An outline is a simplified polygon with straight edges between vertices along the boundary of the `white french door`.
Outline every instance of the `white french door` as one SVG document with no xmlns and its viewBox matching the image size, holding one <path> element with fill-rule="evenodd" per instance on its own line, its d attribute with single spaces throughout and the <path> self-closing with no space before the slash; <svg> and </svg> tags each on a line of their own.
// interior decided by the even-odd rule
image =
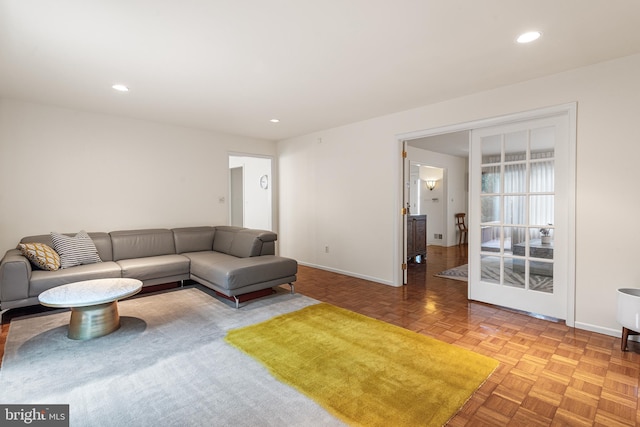
<svg viewBox="0 0 640 427">
<path fill-rule="evenodd" d="M 475 300 L 561 319 L 568 319 L 568 291 L 573 289 L 573 274 L 569 274 L 571 252 L 569 245 L 572 223 L 568 220 L 573 209 L 571 184 L 575 180 L 569 175 L 572 170 L 569 137 L 569 117 L 565 114 L 556 116 L 473 130 L 470 151 L 469 274 L 469 298 Z"/>
<path fill-rule="evenodd" d="M 407 248 L 407 216 L 410 212 L 410 161 L 407 154 L 407 141 L 402 141 L 402 157 L 403 193 L 403 208 L 401 216 L 402 218 L 402 231 L 403 235 L 402 248 L 402 284 L 405 285 L 408 283 Z"/>
</svg>

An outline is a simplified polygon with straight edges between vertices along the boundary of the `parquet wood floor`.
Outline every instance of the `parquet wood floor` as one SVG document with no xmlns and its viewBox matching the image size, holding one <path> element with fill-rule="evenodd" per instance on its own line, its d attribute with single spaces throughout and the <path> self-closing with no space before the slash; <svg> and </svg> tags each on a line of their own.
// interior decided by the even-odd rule
<svg viewBox="0 0 640 427">
<path fill-rule="evenodd" d="M 308 267 L 300 266 L 296 289 L 299 293 L 391 323 L 495 358 L 500 361 L 500 366 L 451 421 L 448 426 L 634 426 L 639 424 L 638 389 L 640 374 L 640 343 L 629 342 L 629 352 L 620 352 L 620 339 L 567 327 L 564 323 L 538 319 L 527 314 L 467 300 L 467 283 L 434 277 L 436 273 L 468 262 L 466 246 L 448 248 L 428 246 L 427 264 L 410 265 L 408 286 L 397 288 Z M 4 323 L 0 333 L 0 354 L 4 349 L 9 323 Z"/>
<path fill-rule="evenodd" d="M 636 426 L 640 421 L 638 402 L 638 387 L 640 375 L 640 343 L 630 342 L 628 352 L 619 351 L 621 339 L 567 327 L 564 323 L 538 319 L 527 314 L 467 300 L 467 283 L 435 277 L 435 273 L 467 263 L 466 246 L 448 248 L 428 246 L 427 264 L 410 265 L 408 286 L 397 288 L 307 267 L 300 267 L 296 289 L 299 293 L 391 323 L 500 360 L 500 366 L 451 421 L 448 426 Z"/>
</svg>

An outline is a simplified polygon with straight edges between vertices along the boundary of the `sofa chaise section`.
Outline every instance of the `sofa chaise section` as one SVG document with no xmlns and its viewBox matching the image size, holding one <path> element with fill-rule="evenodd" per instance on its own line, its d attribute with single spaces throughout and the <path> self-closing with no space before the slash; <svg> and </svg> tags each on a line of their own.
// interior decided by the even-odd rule
<svg viewBox="0 0 640 427">
<path fill-rule="evenodd" d="M 274 255 L 277 236 L 274 232 L 229 226 L 219 226 L 212 230 L 193 228 L 173 229 L 177 252 L 190 259 L 190 278 L 195 281 L 235 300 L 236 307 L 240 304 L 237 296 L 289 283 L 293 294 L 294 290 L 293 283 L 296 279 L 297 269 L 297 262 L 292 259 Z"/>
<path fill-rule="evenodd" d="M 271 255 L 243 258 L 217 252 L 198 252 L 183 254 L 191 260 L 191 279 L 229 297 L 235 298 L 236 306 L 240 303 L 236 296 L 289 283 L 293 294 L 294 288 L 293 283 L 296 279 L 297 269 L 297 262 L 292 259 Z"/>
</svg>

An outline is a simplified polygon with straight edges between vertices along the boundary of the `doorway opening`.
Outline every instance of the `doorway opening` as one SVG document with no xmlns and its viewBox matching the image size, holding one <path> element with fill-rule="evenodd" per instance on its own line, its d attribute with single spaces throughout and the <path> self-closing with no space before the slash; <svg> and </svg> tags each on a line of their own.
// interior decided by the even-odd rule
<svg viewBox="0 0 640 427">
<path fill-rule="evenodd" d="M 447 232 L 445 224 L 445 218 L 446 214 L 444 210 L 445 206 L 445 169 L 410 160 L 410 191 L 409 196 L 410 200 L 409 215 L 426 215 L 427 227 L 426 241 L 427 245 L 441 245 L 447 239 Z"/>
<path fill-rule="evenodd" d="M 564 294 L 559 301 L 563 301 L 562 315 L 553 317 L 564 318 L 568 326 L 573 326 L 575 314 L 573 304 L 575 297 L 575 233 L 573 229 L 575 222 L 575 156 L 576 103 L 542 109 L 429 130 L 413 132 L 397 136 L 405 148 L 407 156 L 406 160 L 443 167 L 447 172 L 444 180 L 446 191 L 445 223 L 451 232 L 444 246 L 457 246 L 457 235 L 455 229 L 454 213 L 466 211 L 470 229 L 469 233 L 468 298 L 472 300 L 478 300 L 517 309 L 522 309 L 510 300 L 493 301 L 484 297 L 488 292 L 484 288 L 482 293 L 472 292 L 483 279 L 480 274 L 481 269 L 480 260 L 481 243 L 484 238 L 481 232 L 487 227 L 481 220 L 481 209 L 480 196 L 469 191 L 476 186 L 481 187 L 483 175 L 475 168 L 470 168 L 470 148 L 472 148 L 472 134 L 483 129 L 552 117 L 560 117 L 564 120 L 560 126 L 565 126 L 567 131 L 558 141 L 564 154 L 561 162 L 557 162 L 557 168 L 562 168 L 566 190 L 561 199 L 563 206 L 555 211 L 559 226 L 554 228 L 554 232 L 563 233 L 562 244 L 563 250 L 554 254 L 553 264 L 556 269 L 554 280 L 563 285 L 553 288 Z M 531 266 L 538 268 L 539 263 L 551 264 L 546 260 L 531 260 L 531 242 L 539 237 L 527 235 L 529 244 L 524 255 L 510 254 L 513 258 L 524 258 L 525 271 L 531 272 Z M 453 162 L 460 161 L 464 164 L 463 172 L 455 172 L 444 160 Z M 409 191 L 403 191 L 402 206 L 406 206 Z M 463 137 L 457 144 L 450 141 L 456 135 Z M 403 176 L 402 187 L 408 188 L 407 176 Z M 455 180 L 459 180 L 462 187 L 452 188 Z M 536 220 L 529 228 L 534 231 L 538 225 Z M 508 222 L 500 225 L 504 228 L 515 224 Z M 537 201 L 540 197 L 532 194 L 532 200 Z M 534 158 L 532 163 L 543 162 Z M 513 193 L 515 198 L 523 195 Z M 406 241 L 401 241 L 400 245 L 406 245 Z M 554 294 L 555 290 L 544 295 Z M 422 156 L 418 161 L 416 156 Z M 406 232 L 400 235 L 406 237 Z"/>
<path fill-rule="evenodd" d="M 266 230 L 273 230 L 272 175 L 272 158 L 246 155 L 229 155 L 229 225 Z"/>
</svg>

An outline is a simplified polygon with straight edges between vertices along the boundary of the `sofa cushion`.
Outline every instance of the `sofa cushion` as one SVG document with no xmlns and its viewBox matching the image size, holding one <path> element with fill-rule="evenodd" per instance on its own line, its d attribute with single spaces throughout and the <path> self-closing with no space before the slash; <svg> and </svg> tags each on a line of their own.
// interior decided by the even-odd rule
<svg viewBox="0 0 640 427">
<path fill-rule="evenodd" d="M 213 242 L 215 234 L 215 228 L 206 226 L 202 227 L 189 227 L 172 229 L 174 237 L 176 253 L 180 254 L 187 252 L 211 251 L 213 247 Z"/>
<path fill-rule="evenodd" d="M 184 254 L 191 259 L 191 274 L 199 277 L 226 289 L 230 290 L 292 276 L 297 275 L 297 262 L 293 259 L 271 255 L 255 257 L 240 258 L 213 252 L 208 252 Z"/>
<path fill-rule="evenodd" d="M 61 265 L 60 257 L 56 251 L 46 244 L 40 243 L 19 243 L 18 248 L 24 256 L 35 266 L 40 269 L 50 271 L 55 271 L 59 269 Z"/>
<path fill-rule="evenodd" d="M 183 276 L 185 278 L 189 278 L 189 269 L 190 263 L 187 257 L 180 255 L 164 255 L 160 256 L 129 259 L 116 261 L 122 271 L 122 278 L 134 278 L 142 281 L 167 277 Z"/>
<path fill-rule="evenodd" d="M 175 248 L 173 232 L 167 229 L 146 229 L 142 230 L 134 230 L 114 231 L 109 233 L 112 241 L 113 255 L 114 261 L 129 259 L 149 257 L 172 254 L 175 254 Z"/>
<path fill-rule="evenodd" d="M 76 266 L 72 268 L 64 269 L 60 269 L 56 271 L 33 270 L 31 275 L 28 293 L 30 297 L 34 297 L 47 290 L 60 285 L 81 281 L 104 278 L 117 278 L 121 277 L 121 268 L 114 262 L 101 262 L 92 264 Z"/>
<path fill-rule="evenodd" d="M 206 278 L 209 271 L 209 266 L 211 266 L 220 263 L 230 262 L 237 258 L 230 255 L 214 251 L 210 251 L 206 252 L 201 252 L 183 253 L 182 255 L 190 259 L 190 273 L 200 277 Z"/>
<path fill-rule="evenodd" d="M 90 264 L 102 262 L 101 258 L 99 257 L 97 249 L 90 236 L 83 230 L 72 237 L 62 234 L 52 232 L 51 236 L 53 247 L 60 257 L 62 269 L 80 265 Z"/>
</svg>

